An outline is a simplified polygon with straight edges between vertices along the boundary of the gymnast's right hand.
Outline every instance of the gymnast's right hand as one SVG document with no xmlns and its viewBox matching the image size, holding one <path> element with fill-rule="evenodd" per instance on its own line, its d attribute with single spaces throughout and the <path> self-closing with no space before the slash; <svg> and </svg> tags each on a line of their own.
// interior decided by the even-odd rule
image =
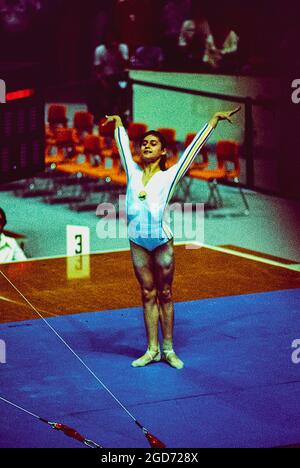
<svg viewBox="0 0 300 468">
<path fill-rule="evenodd" d="M 120 116 L 118 115 L 106 115 L 106 121 L 101 124 L 104 125 L 105 125 L 111 122 L 115 122 L 116 127 L 123 126 L 123 124 Z"/>
</svg>

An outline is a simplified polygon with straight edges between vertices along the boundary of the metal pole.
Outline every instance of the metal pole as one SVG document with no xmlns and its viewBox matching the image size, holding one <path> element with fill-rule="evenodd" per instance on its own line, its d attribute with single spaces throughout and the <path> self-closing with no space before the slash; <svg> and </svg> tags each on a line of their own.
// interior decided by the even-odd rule
<svg viewBox="0 0 300 468">
<path fill-rule="evenodd" d="M 254 189 L 255 187 L 255 183 L 254 160 L 254 131 L 252 110 L 253 108 L 253 103 L 251 98 L 247 98 L 245 104 L 245 134 L 244 143 L 246 162 L 246 182 L 247 188 Z"/>
</svg>

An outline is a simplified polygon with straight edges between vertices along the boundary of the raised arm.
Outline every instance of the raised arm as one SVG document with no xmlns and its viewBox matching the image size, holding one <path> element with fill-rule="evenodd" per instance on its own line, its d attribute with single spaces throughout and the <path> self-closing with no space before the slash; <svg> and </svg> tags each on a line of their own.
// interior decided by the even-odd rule
<svg viewBox="0 0 300 468">
<path fill-rule="evenodd" d="M 102 124 L 105 125 L 111 122 L 115 122 L 115 134 L 114 132 L 116 142 L 119 152 L 122 163 L 128 178 L 133 170 L 137 166 L 133 160 L 130 148 L 130 144 L 129 139 L 121 119 L 118 115 L 114 115 L 110 116 L 106 116 L 107 120 Z"/>
<path fill-rule="evenodd" d="M 226 120 L 231 123 L 232 123 L 232 116 L 241 110 L 241 106 L 240 106 L 231 111 L 219 112 L 215 113 L 211 120 L 210 120 L 209 124 L 215 128 L 217 126 L 218 122 L 222 120 Z"/>
<path fill-rule="evenodd" d="M 231 116 L 240 110 L 240 106 L 232 111 L 224 112 L 219 112 L 215 113 L 208 123 L 200 130 L 191 143 L 185 150 L 182 156 L 178 162 L 171 168 L 168 170 L 174 172 L 174 179 L 173 184 L 174 188 L 187 171 L 193 162 L 196 156 L 200 151 L 211 134 L 221 120 L 226 120 L 232 123 Z"/>
</svg>

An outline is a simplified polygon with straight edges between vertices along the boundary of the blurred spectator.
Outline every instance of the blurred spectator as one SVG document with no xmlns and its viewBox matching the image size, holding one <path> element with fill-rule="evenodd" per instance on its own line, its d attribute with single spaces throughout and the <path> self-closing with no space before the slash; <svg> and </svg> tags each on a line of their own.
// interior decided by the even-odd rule
<svg viewBox="0 0 300 468">
<path fill-rule="evenodd" d="M 192 0 L 167 0 L 162 2 L 161 15 L 161 44 L 163 48 L 164 56 L 164 63 L 167 68 L 176 68 L 178 59 L 178 40 L 183 22 L 187 19 L 192 17 Z"/>
<path fill-rule="evenodd" d="M 94 65 L 96 72 L 98 76 L 107 77 L 114 77 L 122 75 L 124 68 L 124 66 L 127 62 L 129 58 L 128 50 L 128 46 L 123 43 L 119 43 L 117 39 L 110 34 L 109 34 L 106 39 L 105 43 L 98 46 L 95 50 L 94 61 Z"/>
<path fill-rule="evenodd" d="M 94 114 L 96 121 L 108 114 L 122 114 L 120 107 L 124 91 L 127 86 L 127 75 L 126 68 L 129 58 L 127 45 L 119 42 L 113 33 L 109 33 L 104 44 L 99 45 L 95 50 L 94 57 L 94 82 L 90 90 L 91 95 L 88 101 L 89 111 Z"/>
<path fill-rule="evenodd" d="M 202 15 L 198 15 L 195 19 L 196 25 L 197 34 L 200 36 L 205 43 L 208 37 L 211 33 L 211 32 L 207 17 Z"/>
<path fill-rule="evenodd" d="M 235 65 L 235 59 L 237 54 L 239 38 L 236 33 L 227 26 L 218 21 L 214 26 L 214 27 L 210 26 L 211 32 L 207 37 L 206 40 L 203 62 L 209 66 L 212 70 L 229 71 L 234 71 Z"/>
<path fill-rule="evenodd" d="M 4 210 L 0 207 L 0 263 L 3 263 L 15 261 L 22 261 L 27 259 L 24 253 L 17 243 L 13 238 L 6 236 L 3 232 L 4 228 L 6 224 L 6 216 Z"/>
<path fill-rule="evenodd" d="M 130 59 L 130 63 L 133 68 L 148 69 L 160 69 L 164 61 L 164 57 L 162 49 L 160 47 L 150 46 L 142 46 L 137 48 L 134 55 Z"/>
<path fill-rule="evenodd" d="M 189 19 L 183 22 L 178 40 L 177 48 L 178 54 L 177 62 L 180 69 L 183 69 L 189 71 L 197 71 L 201 70 L 203 62 L 203 57 L 205 45 L 205 36 L 198 33 L 195 20 Z"/>
</svg>

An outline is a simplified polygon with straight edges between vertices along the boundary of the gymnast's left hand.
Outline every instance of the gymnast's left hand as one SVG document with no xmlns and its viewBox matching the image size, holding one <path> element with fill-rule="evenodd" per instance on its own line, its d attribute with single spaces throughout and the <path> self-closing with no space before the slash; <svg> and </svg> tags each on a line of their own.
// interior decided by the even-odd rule
<svg viewBox="0 0 300 468">
<path fill-rule="evenodd" d="M 235 114 L 240 111 L 241 107 L 242 106 L 240 106 L 230 111 L 221 112 L 217 112 L 215 115 L 215 117 L 219 120 L 226 120 L 232 123 L 232 121 L 231 117 Z"/>
<path fill-rule="evenodd" d="M 106 121 L 102 123 L 102 125 L 106 125 L 111 122 L 114 122 L 116 127 L 123 126 L 123 124 L 120 116 L 118 115 L 106 115 Z"/>
</svg>

